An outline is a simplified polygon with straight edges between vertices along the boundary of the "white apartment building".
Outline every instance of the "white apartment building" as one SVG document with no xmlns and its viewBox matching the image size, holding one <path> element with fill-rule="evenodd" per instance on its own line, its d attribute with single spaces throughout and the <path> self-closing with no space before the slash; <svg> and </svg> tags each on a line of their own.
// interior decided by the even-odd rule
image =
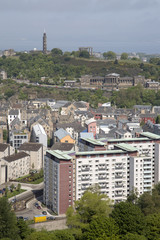
<svg viewBox="0 0 160 240">
<path fill-rule="evenodd" d="M 36 125 L 34 125 L 32 129 L 31 140 L 33 142 L 35 142 L 43 144 L 43 146 L 47 147 L 47 135 L 43 127 L 41 126 L 43 125 L 38 124 Z"/>
<path fill-rule="evenodd" d="M 131 190 L 136 189 L 140 195 L 147 191 L 151 191 L 154 185 L 160 181 L 160 136 L 152 133 L 145 132 L 140 134 L 139 138 L 119 139 L 102 139 L 96 140 L 83 138 L 83 144 L 87 145 L 88 150 L 84 150 L 80 152 L 62 152 L 60 151 L 56 152 L 56 159 L 61 159 L 64 153 L 66 159 L 68 157 L 73 164 L 73 201 L 77 200 L 81 198 L 85 190 L 96 183 L 100 186 L 101 192 L 107 194 L 110 199 L 116 202 L 125 201 Z M 48 189 L 52 187 L 52 183 L 49 179 L 53 178 L 53 173 L 45 168 L 44 170 L 48 179 Z M 58 181 L 61 181 L 62 176 L 58 175 Z"/>
</svg>

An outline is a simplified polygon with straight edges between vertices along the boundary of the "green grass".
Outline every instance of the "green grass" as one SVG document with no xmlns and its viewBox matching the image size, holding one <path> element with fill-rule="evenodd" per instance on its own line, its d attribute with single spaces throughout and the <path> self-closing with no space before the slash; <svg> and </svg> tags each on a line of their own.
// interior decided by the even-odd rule
<svg viewBox="0 0 160 240">
<path fill-rule="evenodd" d="M 30 182 L 26 182 L 26 183 L 31 184 L 38 184 L 44 181 L 44 178 L 42 178 L 44 177 L 40 178 L 34 181 Z"/>
<path fill-rule="evenodd" d="M 21 189 L 20 190 L 20 191 L 15 190 L 12 192 L 8 192 L 7 197 L 8 198 L 10 198 L 15 196 L 26 191 L 27 190 Z M 5 197 L 4 195 L 3 197 Z"/>
<path fill-rule="evenodd" d="M 28 174 L 28 175 L 21 177 L 15 180 L 15 181 L 19 181 L 18 182 L 26 178 L 31 176 L 31 174 Z"/>
</svg>

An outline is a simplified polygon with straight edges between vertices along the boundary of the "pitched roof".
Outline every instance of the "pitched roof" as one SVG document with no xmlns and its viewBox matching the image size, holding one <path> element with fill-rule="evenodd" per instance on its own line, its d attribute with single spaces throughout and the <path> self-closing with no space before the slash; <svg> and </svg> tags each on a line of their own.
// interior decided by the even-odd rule
<svg viewBox="0 0 160 240">
<path fill-rule="evenodd" d="M 60 139 L 64 138 L 64 137 L 69 135 L 70 137 L 70 134 L 62 128 L 61 128 L 55 132 L 54 135 L 55 136 Z"/>
<path fill-rule="evenodd" d="M 72 150 L 72 149 L 74 146 L 74 144 L 68 143 L 62 143 L 58 142 L 54 144 L 51 148 L 51 150 L 55 150 L 68 151 Z"/>
<path fill-rule="evenodd" d="M 8 162 L 10 162 L 18 160 L 28 156 L 30 156 L 30 155 L 24 152 L 17 152 L 19 153 L 15 154 L 2 158 Z"/>
<path fill-rule="evenodd" d="M 9 115 L 19 115 L 19 111 L 16 109 L 12 109 L 9 111 Z"/>
<path fill-rule="evenodd" d="M 4 152 L 9 146 L 9 144 L 0 143 L 0 152 Z"/>
<path fill-rule="evenodd" d="M 26 142 L 22 144 L 19 149 L 21 152 L 21 150 L 26 151 L 38 151 L 43 145 L 39 143 L 28 143 Z"/>
</svg>

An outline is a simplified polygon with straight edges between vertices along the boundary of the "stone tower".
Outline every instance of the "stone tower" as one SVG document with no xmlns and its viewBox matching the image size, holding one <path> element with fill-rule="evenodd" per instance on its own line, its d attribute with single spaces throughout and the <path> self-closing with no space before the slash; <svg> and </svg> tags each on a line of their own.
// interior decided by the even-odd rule
<svg viewBox="0 0 160 240">
<path fill-rule="evenodd" d="M 47 39 L 46 32 L 44 30 L 43 39 L 43 53 L 46 54 L 47 52 Z"/>
</svg>

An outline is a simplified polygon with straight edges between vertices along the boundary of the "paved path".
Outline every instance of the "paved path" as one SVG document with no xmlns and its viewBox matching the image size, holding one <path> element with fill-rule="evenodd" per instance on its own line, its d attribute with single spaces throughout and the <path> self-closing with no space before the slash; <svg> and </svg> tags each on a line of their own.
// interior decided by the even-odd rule
<svg viewBox="0 0 160 240">
<path fill-rule="evenodd" d="M 35 229 L 39 231 L 42 231 L 40 230 L 44 229 L 48 231 L 57 230 L 61 230 L 69 228 L 66 225 L 66 219 L 60 219 L 62 220 L 47 221 L 49 222 L 38 223 L 30 225 L 29 225 L 30 227 Z"/>
</svg>

